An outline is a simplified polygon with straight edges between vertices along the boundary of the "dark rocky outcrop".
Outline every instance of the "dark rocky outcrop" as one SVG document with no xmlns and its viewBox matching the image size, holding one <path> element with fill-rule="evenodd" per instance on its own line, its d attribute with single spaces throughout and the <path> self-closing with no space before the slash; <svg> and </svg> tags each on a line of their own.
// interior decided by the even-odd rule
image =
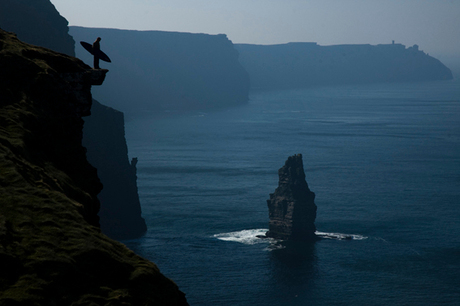
<svg viewBox="0 0 460 306">
<path fill-rule="evenodd" d="M 348 45 L 320 46 L 315 43 L 289 43 L 277 45 L 264 45 L 234 44 L 240 55 L 240 61 L 251 77 L 251 89 L 283 89 L 302 88 L 314 86 L 352 84 L 359 84 L 385 82 L 408 82 L 452 79 L 452 72 L 438 60 L 420 51 L 417 45 L 407 48 L 402 44 L 371 45 Z"/>
<path fill-rule="evenodd" d="M 68 32 L 68 23 L 66 19 L 60 15 L 52 3 L 48 0 L 0 0 L 0 27 L 4 30 L 16 33 L 19 39 L 23 41 L 31 44 L 45 47 L 71 56 L 75 56 L 74 49 L 75 42 Z"/>
<path fill-rule="evenodd" d="M 234 48 L 232 43 L 224 34 L 216 35 L 153 31 L 137 31 L 110 29 L 72 27 L 69 31 L 76 41 L 92 41 L 98 36 L 102 37 L 101 47 L 110 57 L 112 61 L 110 78 L 105 82 L 103 90 L 93 92 L 96 99 L 127 114 L 149 111 L 159 111 L 168 110 L 172 111 L 203 110 L 242 104 L 248 102 L 249 88 L 249 78 L 247 73 L 238 61 L 238 53 Z M 91 55 L 78 45 L 76 49 L 76 55 L 87 63 L 92 63 Z"/>
<path fill-rule="evenodd" d="M 125 239 L 134 238 L 144 234 L 147 229 L 145 222 L 141 215 L 141 209 L 136 181 L 137 180 L 135 163 L 130 163 L 128 157 L 128 150 L 125 138 L 123 113 L 93 100 L 91 115 L 85 119 L 83 144 L 87 149 L 88 162 L 97 167 L 99 177 L 103 183 L 104 187 L 98 197 L 101 203 L 101 208 L 99 213 L 101 229 L 106 235 L 115 239 Z"/>
<path fill-rule="evenodd" d="M 172 281 L 163 276 L 154 264 L 138 256 L 121 244 L 100 233 L 97 213 L 100 207 L 96 196 L 102 188 L 95 170 L 87 161 L 82 143 L 83 116 L 87 114 L 91 102 L 91 84 L 100 83 L 104 74 L 89 67 L 79 60 L 50 50 L 22 43 L 12 34 L 0 30 L 0 246 L 0 305 L 186 305 L 185 296 Z"/>
<path fill-rule="evenodd" d="M 279 169 L 279 184 L 274 193 L 270 194 L 270 198 L 267 202 L 269 210 L 269 230 L 266 234 L 267 237 L 278 239 L 296 241 L 314 241 L 318 239 L 315 234 L 316 228 L 314 223 L 315 221 L 317 208 L 314 202 L 315 194 L 311 192 L 306 181 L 301 153 L 288 158 L 283 167 Z"/>
</svg>

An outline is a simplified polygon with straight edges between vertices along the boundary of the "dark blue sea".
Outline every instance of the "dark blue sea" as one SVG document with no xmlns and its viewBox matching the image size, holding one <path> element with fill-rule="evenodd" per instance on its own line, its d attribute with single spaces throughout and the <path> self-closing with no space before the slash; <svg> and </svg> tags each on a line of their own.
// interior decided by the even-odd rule
<svg viewBox="0 0 460 306">
<path fill-rule="evenodd" d="M 149 229 L 144 237 L 123 242 L 142 256 L 156 263 L 164 274 L 175 281 L 192 305 L 460 305 L 460 81 L 455 81 L 328 87 L 251 93 L 249 103 L 243 106 L 210 112 L 156 113 L 127 118 L 126 131 L 130 157 L 138 157 L 138 184 L 143 214 Z M 302 153 L 308 185 L 315 194 L 318 210 L 316 225 L 319 232 L 335 234 L 336 239 L 324 239 L 313 244 L 287 244 L 255 237 L 268 229 L 267 200 L 278 184 L 278 170 L 289 156 Z M 353 240 L 339 239 L 352 234 Z"/>
</svg>

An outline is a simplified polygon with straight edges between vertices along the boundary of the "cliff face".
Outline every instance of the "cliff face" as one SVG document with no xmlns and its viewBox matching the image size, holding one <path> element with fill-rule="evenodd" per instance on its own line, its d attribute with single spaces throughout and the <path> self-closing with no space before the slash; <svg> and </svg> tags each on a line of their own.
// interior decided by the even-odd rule
<svg viewBox="0 0 460 306">
<path fill-rule="evenodd" d="M 82 116 L 88 115 L 91 104 L 91 85 L 102 83 L 106 71 L 94 71 L 78 60 L 46 49 L 25 44 L 17 40 L 14 35 L 0 30 L 0 247 L 0 304 L 45 305 L 93 304 L 102 305 L 124 304 L 137 305 L 186 305 L 184 294 L 180 292 L 175 284 L 162 275 L 154 264 L 141 258 L 125 247 L 101 234 L 97 226 L 99 203 L 96 196 L 101 187 L 96 171 L 86 160 L 85 151 L 81 144 L 83 123 Z"/>
<path fill-rule="evenodd" d="M 269 210 L 269 230 L 266 234 L 268 237 L 285 240 L 300 241 L 314 241 L 318 239 L 315 234 L 316 228 L 314 223 L 316 218 L 316 212 L 317 208 L 314 202 L 315 194 L 311 192 L 306 182 L 301 153 L 288 158 L 283 167 L 279 169 L 279 183 L 278 187 L 273 194 L 270 194 L 270 198 L 267 202 Z"/>
<path fill-rule="evenodd" d="M 216 108 L 247 103 L 249 91 L 249 78 L 246 72 L 238 61 L 238 53 L 225 35 L 215 35 L 150 31 L 135 31 L 108 29 L 70 27 L 70 32 L 76 41 L 94 41 L 99 35 L 102 39 L 100 48 L 109 55 L 112 61 L 110 65 L 112 71 L 110 79 L 106 81 L 103 91 L 94 91 L 94 95 L 97 100 L 106 102 L 110 106 L 127 113 L 164 110 L 179 111 L 183 110 Z M 91 55 L 78 45 L 76 49 L 77 56 L 88 63 L 92 63 Z"/>
<path fill-rule="evenodd" d="M 75 56 L 74 49 L 75 42 L 68 32 L 68 23 L 66 19 L 59 14 L 53 4 L 48 0 L 2 0 L 0 3 L 0 27 L 4 30 L 16 33 L 19 39 L 25 42 L 36 45 L 45 47 L 71 56 Z"/>
<path fill-rule="evenodd" d="M 99 213 L 101 229 L 107 236 L 117 239 L 127 239 L 137 237 L 145 233 L 147 229 L 145 222 L 141 215 L 141 210 L 136 181 L 137 180 L 135 163 L 129 163 L 128 157 L 128 149 L 126 143 L 124 129 L 124 118 L 123 113 L 112 108 L 107 107 L 93 100 L 91 115 L 85 119 L 83 144 L 87 149 L 87 157 L 89 162 L 97 167 L 99 177 L 103 183 L 104 187 L 98 197 L 101 203 L 101 208 Z"/>
<path fill-rule="evenodd" d="M 279 45 L 263 45 L 235 44 L 235 48 L 240 52 L 240 61 L 249 74 L 251 81 L 251 89 L 277 89 L 300 88 L 321 85 L 330 85 L 353 84 L 385 82 L 404 82 L 453 79 L 451 71 L 439 61 L 419 50 L 417 45 L 406 49 L 402 44 L 379 45 L 375 46 L 369 45 L 350 45 L 320 46 L 315 43 L 291 43 Z"/>
</svg>

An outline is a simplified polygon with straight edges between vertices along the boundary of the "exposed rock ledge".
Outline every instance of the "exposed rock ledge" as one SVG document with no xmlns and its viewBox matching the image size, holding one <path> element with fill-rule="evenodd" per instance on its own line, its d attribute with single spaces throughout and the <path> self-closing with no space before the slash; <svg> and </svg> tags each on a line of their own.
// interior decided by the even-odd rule
<svg viewBox="0 0 460 306">
<path fill-rule="evenodd" d="M 156 265 L 140 257 L 121 244 L 100 233 L 98 218 L 99 202 L 96 195 L 102 189 L 95 169 L 86 161 L 85 150 L 81 145 L 83 121 L 81 117 L 89 112 L 91 103 L 90 85 L 100 81 L 103 71 L 94 71 L 77 59 L 42 48 L 28 45 L 17 40 L 15 36 L 0 29 L 0 305 L 187 305 L 185 296 L 173 282 L 160 273 Z"/>
<path fill-rule="evenodd" d="M 63 81 L 64 90 L 66 94 L 74 96 L 76 101 L 78 101 L 76 105 L 78 115 L 83 117 L 91 115 L 90 111 L 92 103 L 91 89 L 91 85 L 102 85 L 105 79 L 108 69 L 90 69 L 82 72 L 64 73 L 59 73 Z"/>
<path fill-rule="evenodd" d="M 314 241 L 318 239 L 315 234 L 316 228 L 314 223 L 315 221 L 317 208 L 314 202 L 315 194 L 311 192 L 305 179 L 305 174 L 303 166 L 302 155 L 298 154 L 288 158 L 283 167 L 279 169 L 279 185 L 273 194 L 270 194 L 270 198 L 267 202 L 269 210 L 269 231 L 265 234 L 268 237 L 285 240 L 304 241 Z"/>
</svg>

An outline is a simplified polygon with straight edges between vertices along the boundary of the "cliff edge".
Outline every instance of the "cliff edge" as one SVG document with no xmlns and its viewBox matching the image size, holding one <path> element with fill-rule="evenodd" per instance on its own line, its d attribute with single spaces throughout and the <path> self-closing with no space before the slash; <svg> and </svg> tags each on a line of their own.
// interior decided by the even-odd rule
<svg viewBox="0 0 460 306">
<path fill-rule="evenodd" d="M 82 116 L 89 115 L 91 106 L 91 85 L 101 84 L 107 71 L 91 69 L 80 60 L 39 47 L 32 46 L 19 41 L 14 34 L 0 30 L 0 253 L 0 304 L 43 305 L 116 305 L 187 305 L 184 295 L 173 282 L 161 274 L 156 265 L 138 256 L 124 246 L 100 233 L 97 214 L 99 209 L 97 194 L 102 189 L 95 169 L 86 161 L 85 150 L 81 144 L 83 123 Z"/>
<path fill-rule="evenodd" d="M 87 149 L 87 156 L 90 163 L 98 169 L 98 175 L 103 185 L 103 190 L 97 195 L 102 206 L 99 213 L 101 228 L 104 234 L 116 239 L 122 239 L 139 237 L 146 232 L 146 224 L 142 217 L 136 182 L 135 167 L 130 167 L 124 131 L 124 124 L 123 113 L 94 102 L 92 107 L 91 116 L 86 117 L 83 134 L 83 144 Z M 17 34 L 19 39 L 25 42 L 44 47 L 69 55 L 74 56 L 75 42 L 69 34 L 68 20 L 61 16 L 52 3 L 48 0 L 0 0 L 0 27 Z"/>
</svg>

